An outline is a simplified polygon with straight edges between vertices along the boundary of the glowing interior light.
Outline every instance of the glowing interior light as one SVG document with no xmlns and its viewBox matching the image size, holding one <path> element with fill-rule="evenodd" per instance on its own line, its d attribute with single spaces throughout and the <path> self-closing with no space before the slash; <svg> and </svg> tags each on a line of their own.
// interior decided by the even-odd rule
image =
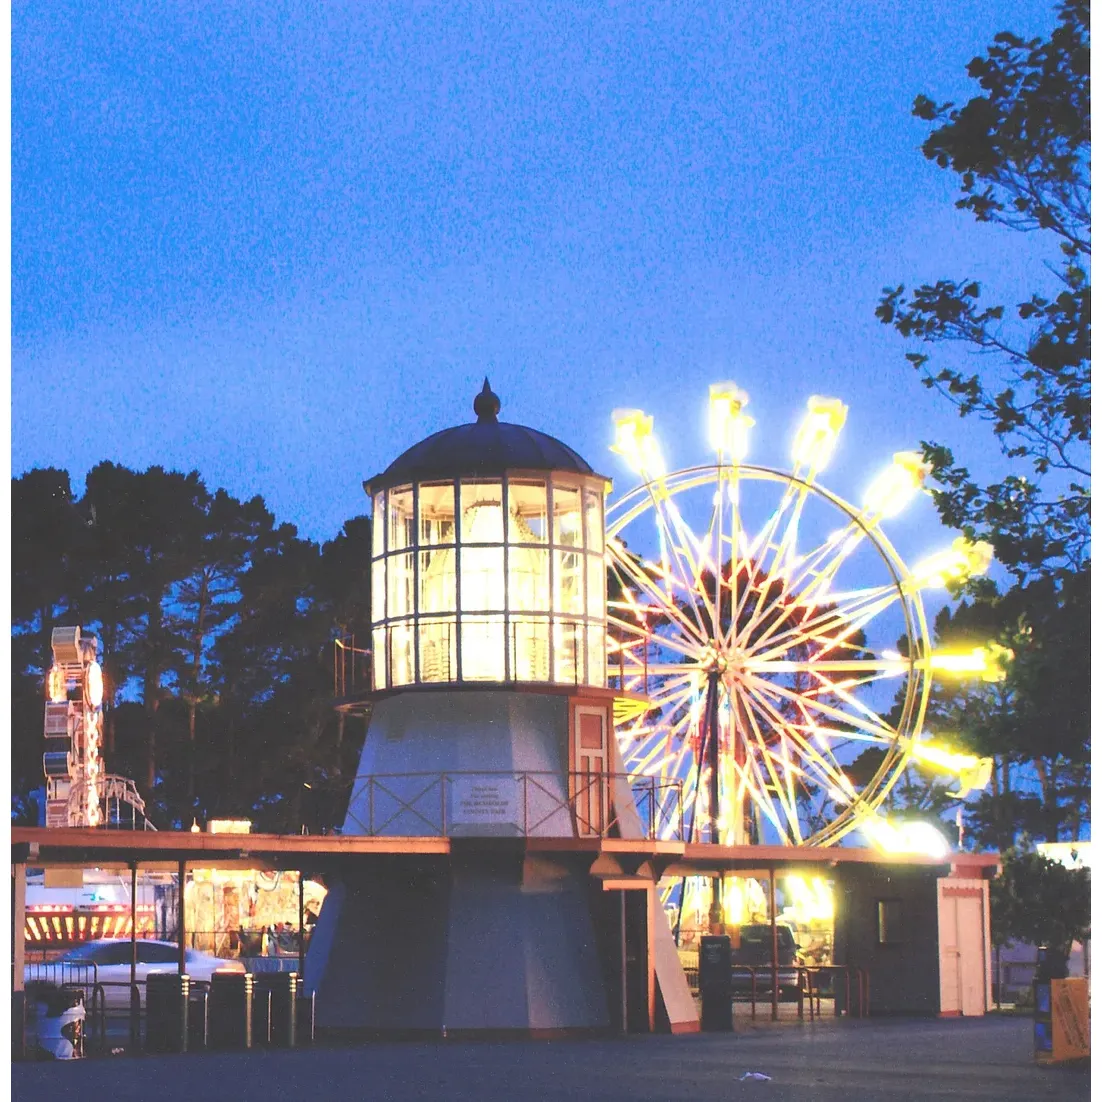
<svg viewBox="0 0 1102 1102">
<path fill-rule="evenodd" d="M 60 703 L 66 701 L 66 685 L 64 673 L 59 666 L 52 666 L 48 674 L 47 687 L 48 698 L 53 703 Z"/>
<path fill-rule="evenodd" d="M 921 587 L 932 588 L 943 588 L 953 582 L 960 582 L 970 577 L 981 576 L 988 570 L 993 557 L 993 549 L 990 544 L 982 541 L 974 543 L 963 537 L 954 540 L 950 549 L 933 555 L 917 564 L 911 572 L 916 584 Z"/>
<path fill-rule="evenodd" d="M 797 433 L 793 448 L 793 458 L 796 464 L 819 470 L 828 462 L 846 419 L 848 407 L 839 400 L 815 395 L 808 400 L 807 413 Z"/>
<path fill-rule="evenodd" d="M 723 910 L 726 923 L 733 926 L 741 925 L 745 921 L 746 909 L 741 883 L 737 878 L 728 877 L 724 884 Z"/>
<path fill-rule="evenodd" d="M 616 409 L 612 415 L 615 431 L 615 442 L 611 449 L 615 453 L 621 455 L 632 469 L 638 473 L 648 472 L 652 474 L 664 473 L 661 458 L 653 433 L 653 419 L 637 409 Z"/>
<path fill-rule="evenodd" d="M 829 885 L 820 877 L 814 877 L 809 880 L 802 875 L 794 874 L 784 878 L 783 885 L 786 897 L 790 902 L 791 911 L 797 922 L 804 923 L 829 920 L 834 917 L 834 899 Z"/>
<path fill-rule="evenodd" d="M 749 400 L 747 395 L 733 383 L 725 382 L 710 386 L 709 403 L 709 441 L 714 450 L 739 462 L 745 459 L 749 449 L 749 431 L 756 422 L 743 411 Z"/>
<path fill-rule="evenodd" d="M 865 512 L 877 517 L 894 517 L 904 509 L 920 488 L 930 469 L 919 452 L 901 452 L 894 455 L 892 465 L 876 478 L 866 492 L 863 505 Z"/>
<path fill-rule="evenodd" d="M 951 849 L 943 833 L 930 823 L 920 820 L 914 820 L 894 823 L 875 815 L 865 815 L 860 824 L 860 829 L 876 848 L 887 854 L 920 854 L 937 859 L 946 857 Z"/>
<path fill-rule="evenodd" d="M 99 663 L 94 661 L 88 666 L 86 686 L 89 702 L 93 708 L 100 708 L 103 698 L 103 682 L 102 671 Z"/>
</svg>

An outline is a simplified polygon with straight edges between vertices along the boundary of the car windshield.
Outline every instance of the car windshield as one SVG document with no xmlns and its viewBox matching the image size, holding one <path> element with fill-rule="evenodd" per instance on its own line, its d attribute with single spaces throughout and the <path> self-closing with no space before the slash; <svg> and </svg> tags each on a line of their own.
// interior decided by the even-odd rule
<svg viewBox="0 0 1102 1102">
<path fill-rule="evenodd" d="M 65 962 L 91 962 L 96 959 L 97 952 L 104 948 L 102 943 L 93 942 L 81 945 L 69 950 L 59 959 Z"/>
</svg>

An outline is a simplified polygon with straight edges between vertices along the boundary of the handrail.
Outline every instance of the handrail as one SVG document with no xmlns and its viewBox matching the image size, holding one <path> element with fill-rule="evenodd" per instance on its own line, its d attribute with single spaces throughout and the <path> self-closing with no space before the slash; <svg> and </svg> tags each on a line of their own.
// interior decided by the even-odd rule
<svg viewBox="0 0 1102 1102">
<path fill-rule="evenodd" d="M 565 813 L 571 828 L 562 830 L 562 836 L 614 836 L 623 830 L 627 810 L 616 807 L 614 781 L 626 782 L 644 838 L 683 838 L 681 781 L 608 772 L 591 772 L 451 770 L 438 772 L 414 772 L 361 775 L 350 784 L 349 817 L 368 836 L 379 836 L 405 816 L 412 816 L 412 826 L 429 836 L 448 837 L 456 827 L 465 825 L 513 828 L 513 832 L 528 838 Z M 516 788 L 502 799 L 521 804 L 511 808 L 512 818 L 458 819 L 449 802 L 456 783 L 465 780 L 509 780 Z M 599 793 L 594 807 L 592 793 Z M 362 816 L 366 802 L 366 822 Z"/>
</svg>

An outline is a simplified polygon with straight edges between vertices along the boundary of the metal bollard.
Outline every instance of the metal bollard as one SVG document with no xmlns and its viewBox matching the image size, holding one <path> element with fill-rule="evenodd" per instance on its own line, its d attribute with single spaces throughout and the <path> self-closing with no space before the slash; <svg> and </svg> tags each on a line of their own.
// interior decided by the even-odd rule
<svg viewBox="0 0 1102 1102">
<path fill-rule="evenodd" d="M 146 1051 L 153 1053 L 180 1053 L 188 1051 L 188 1009 L 190 986 L 190 977 L 176 973 L 150 973 L 146 979 Z"/>
<path fill-rule="evenodd" d="M 252 1047 L 253 1039 L 252 1026 L 254 979 L 253 975 L 246 973 L 215 971 L 212 975 L 210 989 L 208 1046 L 213 1049 L 248 1049 Z"/>
<path fill-rule="evenodd" d="M 254 996 L 254 1013 L 262 1024 L 262 1034 L 254 1024 L 254 1036 L 259 1042 L 279 1047 L 294 1047 L 296 1043 L 298 973 L 261 973 L 256 976 L 256 992 Z"/>
</svg>

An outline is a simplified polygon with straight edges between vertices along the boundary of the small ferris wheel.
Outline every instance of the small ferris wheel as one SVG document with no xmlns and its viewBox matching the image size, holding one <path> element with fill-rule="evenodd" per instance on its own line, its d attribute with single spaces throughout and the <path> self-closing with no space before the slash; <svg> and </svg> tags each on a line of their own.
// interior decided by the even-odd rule
<svg viewBox="0 0 1102 1102">
<path fill-rule="evenodd" d="M 962 540 L 909 570 L 881 528 L 919 491 L 928 469 L 919 453 L 898 453 L 855 506 L 818 483 L 845 421 L 847 409 L 839 400 L 811 397 L 786 470 L 745 463 L 752 420 L 745 412 L 747 397 L 731 383 L 711 387 L 709 419 L 714 462 L 667 474 L 650 419 L 637 409 L 614 412 L 617 451 L 643 481 L 608 508 L 609 678 L 620 689 L 617 734 L 627 769 L 680 784 L 659 786 L 667 801 L 658 818 L 667 832 L 683 838 L 733 844 L 830 845 L 858 826 L 889 848 L 906 848 L 906 841 L 876 813 L 910 760 L 923 757 L 921 733 L 933 673 L 941 671 L 999 677 L 997 656 L 990 647 L 963 655 L 932 652 L 920 590 L 983 572 L 991 560 L 991 547 Z"/>
</svg>

